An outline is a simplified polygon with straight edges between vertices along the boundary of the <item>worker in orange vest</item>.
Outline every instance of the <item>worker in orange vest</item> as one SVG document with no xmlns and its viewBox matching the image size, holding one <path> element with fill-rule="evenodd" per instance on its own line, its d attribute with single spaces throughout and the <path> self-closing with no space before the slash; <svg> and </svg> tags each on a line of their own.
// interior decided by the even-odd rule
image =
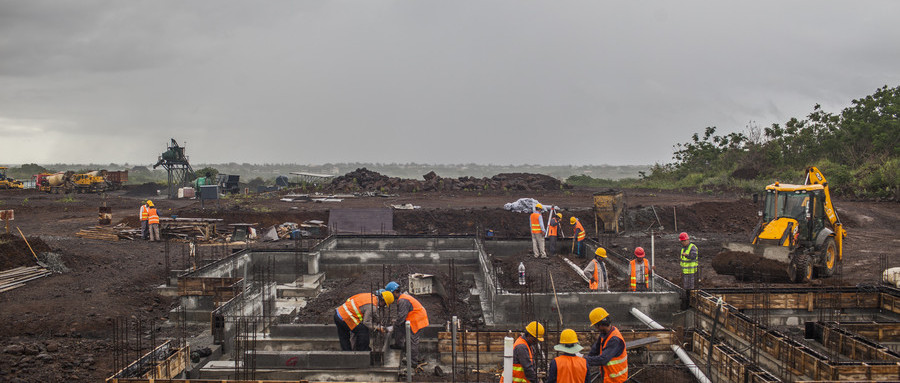
<svg viewBox="0 0 900 383">
<path fill-rule="evenodd" d="M 645 257 L 645 253 L 643 247 L 637 247 L 634 252 L 635 257 L 636 258 L 630 261 L 630 291 L 648 291 L 649 289 L 651 268 L 648 261 Z"/>
<path fill-rule="evenodd" d="M 557 248 L 556 247 L 558 236 L 563 233 L 559 230 L 560 226 L 560 221 L 562 218 L 562 213 L 557 213 L 550 217 L 547 228 L 547 237 L 549 240 L 549 249 L 548 253 L 551 255 L 556 255 Z"/>
<path fill-rule="evenodd" d="M 625 383 L 628 378 L 628 371 L 627 352 L 625 342 L 619 330 L 611 324 L 608 312 L 600 306 L 590 312 L 589 317 L 592 327 L 601 334 L 585 358 L 589 366 L 598 366 L 603 377 L 601 381 L 605 383 Z"/>
<path fill-rule="evenodd" d="M 574 243 L 574 247 L 573 252 L 581 258 L 584 258 L 583 249 L 583 242 L 586 237 L 586 234 L 584 228 L 579 220 L 575 217 L 570 217 L 570 224 L 574 226 L 574 233 L 573 237 Z"/>
<path fill-rule="evenodd" d="M 538 342 L 543 342 L 545 330 L 544 326 L 536 321 L 531 321 L 525 328 L 525 332 L 515 340 L 513 352 L 512 383 L 541 383 L 538 379 L 534 362 L 534 349 L 538 346 Z M 500 383 L 505 383 L 501 375 Z"/>
<path fill-rule="evenodd" d="M 570 329 L 564 329 L 560 335 L 560 344 L 554 346 L 554 350 L 563 353 L 551 361 L 545 383 L 590 383 L 590 376 L 586 359 L 577 354 L 583 349 L 574 330 Z"/>
<path fill-rule="evenodd" d="M 140 210 L 140 215 L 139 213 L 141 228 L 141 238 L 145 240 L 149 239 L 149 225 L 148 221 L 149 217 L 149 208 L 147 203 L 152 201 L 147 200 L 141 205 Z"/>
<path fill-rule="evenodd" d="M 537 203 L 530 217 L 530 227 L 532 239 L 534 255 L 535 258 L 547 258 L 544 240 L 544 235 L 546 231 L 543 221 L 541 212 L 543 211 L 543 206 L 539 203 Z"/>
<path fill-rule="evenodd" d="M 149 237 L 149 241 L 160 241 L 160 229 L 159 227 L 160 223 L 159 216 L 155 207 L 152 201 L 148 200 L 147 204 L 149 208 L 148 211 Z"/>
<path fill-rule="evenodd" d="M 402 349 L 405 342 L 405 322 L 410 321 L 410 351 L 412 362 L 411 366 L 418 366 L 421 362 L 418 349 L 419 339 L 418 331 L 428 326 L 429 322 L 426 310 L 418 300 L 408 293 L 403 293 L 397 299 L 398 317 L 393 327 L 394 343 L 390 348 L 397 349 Z"/>
<path fill-rule="evenodd" d="M 370 344 L 370 328 L 379 331 L 384 331 L 383 327 L 375 325 L 375 321 L 378 307 L 386 307 L 394 302 L 393 292 L 385 291 L 379 295 L 368 293 L 360 293 L 349 298 L 335 310 L 334 321 L 337 329 L 342 351 L 371 351 Z M 351 345 L 351 333 L 356 339 Z"/>
<path fill-rule="evenodd" d="M 609 291 L 609 286 L 607 270 L 603 259 L 607 258 L 607 254 L 605 249 L 599 246 L 595 252 L 595 257 L 583 270 L 584 275 L 589 279 L 589 288 L 592 290 Z"/>
</svg>

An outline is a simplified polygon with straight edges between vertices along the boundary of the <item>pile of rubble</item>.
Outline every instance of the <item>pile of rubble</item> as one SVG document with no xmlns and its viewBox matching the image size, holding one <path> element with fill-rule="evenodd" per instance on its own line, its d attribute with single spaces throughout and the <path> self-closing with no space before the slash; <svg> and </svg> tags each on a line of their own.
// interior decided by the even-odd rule
<svg viewBox="0 0 900 383">
<path fill-rule="evenodd" d="M 450 191 L 507 190 L 529 191 L 550 190 L 558 190 L 571 187 L 552 177 L 540 174 L 520 173 L 502 173 L 489 178 L 462 177 L 456 178 L 443 178 L 431 172 L 423 176 L 424 180 L 403 179 L 396 177 L 389 177 L 365 168 L 360 168 L 345 175 L 337 177 L 326 188 L 333 191 L 382 191 L 405 192 Z"/>
</svg>

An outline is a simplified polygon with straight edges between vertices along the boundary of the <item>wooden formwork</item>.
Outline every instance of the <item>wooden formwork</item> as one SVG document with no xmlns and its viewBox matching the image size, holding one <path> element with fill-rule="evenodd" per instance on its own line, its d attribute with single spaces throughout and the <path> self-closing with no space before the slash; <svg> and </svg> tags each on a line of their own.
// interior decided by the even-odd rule
<svg viewBox="0 0 900 383">
<path fill-rule="evenodd" d="M 215 303 L 217 306 L 224 302 L 226 302 L 236 296 L 240 289 L 243 278 L 233 277 L 228 278 L 222 277 L 185 277 L 178 280 L 178 292 L 179 296 L 212 296 L 216 298 Z"/>
<path fill-rule="evenodd" d="M 174 347 L 169 340 L 143 356 L 118 372 L 112 377 L 107 379 L 105 383 L 134 382 L 139 382 L 150 381 L 159 382 L 167 379 L 171 379 L 179 375 L 186 369 L 190 352 L 189 347 Z"/>
<path fill-rule="evenodd" d="M 833 350 L 853 360 L 880 361 L 900 361 L 900 356 L 887 348 L 839 326 L 837 323 L 809 322 L 806 328 L 806 338 L 817 340 L 830 350 Z"/>
<path fill-rule="evenodd" d="M 851 322 L 843 322 L 821 322 L 829 325 L 833 324 L 858 335 L 877 342 L 900 342 L 900 322 L 865 321 Z"/>
<path fill-rule="evenodd" d="M 702 330 L 699 330 L 693 333 L 692 342 L 693 352 L 699 355 L 701 361 L 707 364 L 711 363 L 713 367 L 719 374 L 719 376 L 730 382 L 781 382 L 781 380 L 773 375 L 760 369 L 755 367 L 754 363 L 726 344 L 719 344 L 712 346 L 712 361 L 707 360 L 710 350 L 710 346 L 709 335 Z"/>
<path fill-rule="evenodd" d="M 720 326 L 745 342 L 756 344 L 760 350 L 780 361 L 786 370 L 795 375 L 806 376 L 819 380 L 895 380 L 900 379 L 900 360 L 837 362 L 779 332 L 761 325 L 731 304 L 731 300 L 741 301 L 739 297 L 746 297 L 744 303 L 756 302 L 760 299 L 749 297 L 753 294 L 727 294 L 730 299 L 723 305 L 717 319 Z M 699 312 L 709 318 L 716 318 L 717 302 L 718 297 L 701 290 L 696 290 L 691 293 L 691 305 Z M 874 301 L 874 308 L 880 308 L 883 301 L 882 293 L 855 293 L 821 293 L 824 294 L 836 294 L 834 302 L 844 302 L 858 308 L 854 302 L 859 302 L 862 307 Z M 778 300 L 769 295 L 768 302 L 781 302 L 767 308 L 782 308 L 805 309 L 806 307 L 791 306 L 800 302 L 794 294 L 780 294 L 783 299 Z M 833 345 L 838 353 L 843 344 Z M 864 355 L 868 355 L 867 351 L 859 351 Z M 752 308 L 760 308 L 754 303 Z"/>
<path fill-rule="evenodd" d="M 520 334 L 504 332 L 481 332 L 459 331 L 456 337 L 457 352 L 471 352 L 498 353 L 502 354 L 504 345 L 504 337 L 516 338 Z M 647 345 L 646 348 L 651 351 L 671 351 L 670 345 L 678 344 L 674 330 L 665 329 L 661 330 L 619 330 L 626 342 L 652 337 L 658 338 L 658 342 Z M 439 332 L 438 337 L 438 352 L 452 352 L 453 345 L 452 332 Z M 594 334 L 587 332 L 577 332 L 581 345 L 588 349 L 592 346 Z M 554 345 L 558 343 L 559 332 L 547 332 L 543 343 Z"/>
</svg>

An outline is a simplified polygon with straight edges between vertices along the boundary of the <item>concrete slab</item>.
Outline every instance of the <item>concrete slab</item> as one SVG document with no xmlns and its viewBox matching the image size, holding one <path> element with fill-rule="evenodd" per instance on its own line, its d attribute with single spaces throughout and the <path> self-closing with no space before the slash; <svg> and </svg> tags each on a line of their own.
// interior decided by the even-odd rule
<svg viewBox="0 0 900 383">
<path fill-rule="evenodd" d="M 371 352 L 344 351 L 257 351 L 255 354 L 255 363 L 257 368 L 268 369 L 304 369 L 335 370 L 358 369 L 369 368 L 371 364 Z"/>
</svg>

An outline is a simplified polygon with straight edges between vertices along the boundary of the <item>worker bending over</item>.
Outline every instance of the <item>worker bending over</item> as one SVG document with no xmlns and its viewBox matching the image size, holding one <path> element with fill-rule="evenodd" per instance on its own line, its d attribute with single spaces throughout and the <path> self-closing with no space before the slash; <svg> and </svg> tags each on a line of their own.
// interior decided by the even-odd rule
<svg viewBox="0 0 900 383">
<path fill-rule="evenodd" d="M 595 258 L 590 261 L 583 271 L 584 275 L 589 279 L 590 286 L 590 290 L 609 291 L 609 284 L 607 270 L 603 259 L 607 258 L 607 254 L 605 249 L 599 246 L 595 252 Z"/>
<path fill-rule="evenodd" d="M 513 352 L 512 383 L 539 383 L 534 362 L 533 350 L 538 344 L 544 340 L 543 336 L 545 332 L 544 326 L 536 321 L 532 321 L 526 326 L 525 332 L 515 340 Z M 500 382 L 504 383 L 502 376 Z"/>
<path fill-rule="evenodd" d="M 335 310 L 334 320 L 343 351 L 370 351 L 369 338 L 370 329 L 383 330 L 380 326 L 374 325 L 378 307 L 386 307 L 394 302 L 394 294 L 385 290 L 379 295 L 368 293 L 360 293 L 351 297 Z M 351 333 L 356 340 L 351 345 Z"/>
<path fill-rule="evenodd" d="M 429 325 L 429 322 L 426 310 L 418 300 L 408 293 L 402 293 L 397 299 L 398 317 L 394 325 L 393 333 L 394 343 L 391 348 L 398 349 L 402 349 L 405 342 L 405 322 L 410 321 L 410 351 L 412 360 L 410 365 L 415 366 L 421 363 L 418 347 L 419 341 L 419 330 Z"/>
<path fill-rule="evenodd" d="M 682 272 L 683 285 L 682 287 L 686 290 L 691 290 L 695 289 L 696 277 L 699 271 L 699 256 L 697 246 L 691 242 L 687 232 L 683 232 L 678 236 L 682 246 L 680 254 L 680 264 Z"/>
<path fill-rule="evenodd" d="M 543 221 L 541 212 L 543 211 L 543 206 L 539 203 L 538 203 L 530 216 L 530 224 L 534 255 L 537 258 L 547 258 L 544 241 L 544 235 L 546 231 Z"/>
<path fill-rule="evenodd" d="M 650 287 L 650 276 L 651 268 L 648 261 L 645 257 L 645 253 L 643 247 L 637 247 L 634 252 L 635 257 L 636 258 L 630 261 L 630 291 L 649 291 Z"/>
<path fill-rule="evenodd" d="M 607 311 L 601 307 L 597 307 L 590 312 L 589 317 L 592 327 L 600 333 L 600 336 L 593 346 L 585 358 L 589 366 L 598 366 L 601 374 L 603 383 L 622 383 L 628 380 L 628 371 L 627 352 L 624 339 L 618 329 L 612 325 Z"/>
<path fill-rule="evenodd" d="M 577 354 L 584 348 L 579 343 L 577 335 L 575 331 L 571 329 L 564 329 L 560 335 L 560 344 L 554 346 L 554 350 L 563 353 L 551 361 L 545 383 L 590 383 L 590 376 L 586 359 Z"/>
<path fill-rule="evenodd" d="M 584 258 L 583 247 L 583 242 L 586 237 L 586 234 L 584 228 L 579 220 L 575 217 L 570 217 L 570 224 L 574 226 L 574 233 L 573 237 L 574 243 L 574 247 L 573 252 L 581 258 Z"/>
</svg>

